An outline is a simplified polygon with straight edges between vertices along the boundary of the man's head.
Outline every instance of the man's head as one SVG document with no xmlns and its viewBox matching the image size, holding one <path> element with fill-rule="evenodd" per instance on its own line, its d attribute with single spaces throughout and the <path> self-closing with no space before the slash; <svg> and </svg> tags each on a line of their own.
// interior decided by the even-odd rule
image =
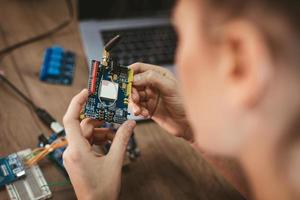
<svg viewBox="0 0 300 200">
<path fill-rule="evenodd" d="M 179 44 L 177 52 L 177 66 L 188 116 L 195 131 L 195 141 L 196 145 L 211 152 L 242 158 L 243 154 L 261 155 L 261 159 L 269 159 L 268 163 L 280 162 L 273 157 L 278 152 L 285 152 L 289 143 L 283 144 L 289 136 L 290 129 L 298 118 L 300 111 L 300 95 L 299 91 L 300 77 L 299 55 L 300 51 L 298 39 L 300 35 L 300 22 L 299 18 L 300 8 L 296 1 L 288 0 L 204 0 L 179 0 L 174 13 L 174 20 L 179 36 Z"/>
</svg>

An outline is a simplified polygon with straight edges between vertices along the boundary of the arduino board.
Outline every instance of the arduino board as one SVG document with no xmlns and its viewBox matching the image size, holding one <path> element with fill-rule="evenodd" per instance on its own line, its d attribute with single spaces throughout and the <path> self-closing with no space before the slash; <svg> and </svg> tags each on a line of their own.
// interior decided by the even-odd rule
<svg viewBox="0 0 300 200">
<path fill-rule="evenodd" d="M 91 64 L 89 78 L 89 96 L 87 102 L 85 106 L 85 117 L 91 118 L 99 120 L 104 120 L 105 122 L 112 123 L 120 124 L 127 120 L 128 112 L 128 100 L 131 93 L 132 84 L 133 78 L 133 70 L 127 67 L 119 65 L 117 61 L 111 58 L 109 52 L 112 48 L 118 41 L 120 37 L 118 36 L 110 41 L 104 48 L 103 57 L 101 62 L 99 61 L 93 60 Z"/>
</svg>

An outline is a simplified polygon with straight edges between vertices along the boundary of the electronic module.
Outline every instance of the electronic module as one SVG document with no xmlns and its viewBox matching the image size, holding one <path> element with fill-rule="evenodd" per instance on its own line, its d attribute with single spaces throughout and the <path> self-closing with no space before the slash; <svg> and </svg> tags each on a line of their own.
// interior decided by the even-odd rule
<svg viewBox="0 0 300 200">
<path fill-rule="evenodd" d="M 34 165 L 25 169 L 25 173 L 26 175 L 22 178 L 15 181 L 11 183 L 6 185 L 6 189 L 8 193 L 11 200 L 30 200 L 28 199 L 40 200 L 49 199 L 52 195 L 52 193 L 44 176 L 39 166 L 38 165 Z M 16 153 L 22 160 L 26 159 L 26 158 L 32 154 L 32 153 L 31 149 L 27 149 Z"/>
<path fill-rule="evenodd" d="M 132 84 L 133 78 L 133 70 L 127 67 L 119 65 L 117 61 L 111 58 L 109 51 L 119 42 L 120 36 L 118 35 L 109 42 L 104 48 L 103 57 L 101 62 L 99 61 L 93 60 L 91 64 L 89 78 L 89 96 L 84 111 L 85 117 L 101 120 L 110 123 L 122 124 L 123 122 L 127 120 L 128 112 L 128 100 L 131 93 Z"/>
<path fill-rule="evenodd" d="M 22 161 L 20 157 L 15 153 L 13 153 L 4 158 L 0 158 L 0 187 L 15 181 L 24 176 L 25 174 L 25 169 Z"/>
<path fill-rule="evenodd" d="M 56 46 L 51 47 L 46 49 L 44 55 L 44 59 L 40 72 L 40 80 L 46 82 L 54 84 L 59 84 L 68 85 L 72 84 L 74 75 L 75 61 L 75 55 L 74 53 L 70 51 L 66 51 L 61 47 L 56 45 Z"/>
</svg>

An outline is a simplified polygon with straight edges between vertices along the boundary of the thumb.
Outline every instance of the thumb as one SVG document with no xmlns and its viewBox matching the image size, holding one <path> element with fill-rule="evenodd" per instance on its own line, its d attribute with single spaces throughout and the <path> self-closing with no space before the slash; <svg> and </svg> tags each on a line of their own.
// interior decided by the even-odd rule
<svg viewBox="0 0 300 200">
<path fill-rule="evenodd" d="M 163 83 L 163 77 L 160 73 L 153 70 L 150 70 L 134 75 L 134 79 L 133 84 L 136 86 L 144 86 L 151 85 L 155 87 L 160 87 Z"/>
<path fill-rule="evenodd" d="M 133 130 L 136 125 L 136 122 L 132 120 L 127 121 L 121 125 L 116 134 L 112 143 L 110 150 L 108 154 L 109 157 L 116 162 L 118 162 L 122 163 L 124 158 L 124 157 L 128 142 L 132 134 Z"/>
</svg>

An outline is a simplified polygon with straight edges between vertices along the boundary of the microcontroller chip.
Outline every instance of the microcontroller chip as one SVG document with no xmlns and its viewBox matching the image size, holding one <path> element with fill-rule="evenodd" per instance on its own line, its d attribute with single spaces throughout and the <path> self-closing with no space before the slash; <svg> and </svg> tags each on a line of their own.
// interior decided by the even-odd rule
<svg viewBox="0 0 300 200">
<path fill-rule="evenodd" d="M 102 99 L 106 99 L 115 100 L 113 101 L 117 100 L 118 95 L 118 91 L 119 87 L 118 83 L 113 82 L 105 80 L 102 80 L 100 84 L 101 84 L 101 88 L 99 92 L 99 98 Z"/>
</svg>

